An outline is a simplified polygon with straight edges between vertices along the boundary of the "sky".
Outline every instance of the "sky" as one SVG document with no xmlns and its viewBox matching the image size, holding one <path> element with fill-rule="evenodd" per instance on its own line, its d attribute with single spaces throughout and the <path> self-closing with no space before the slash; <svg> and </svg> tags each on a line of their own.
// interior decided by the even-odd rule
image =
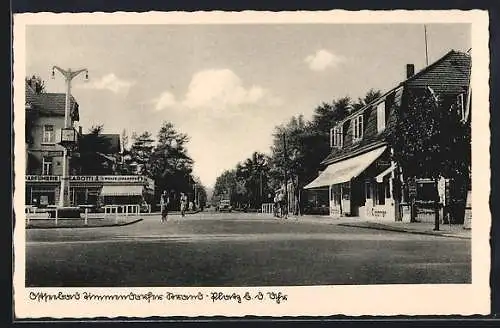
<svg viewBox="0 0 500 328">
<path fill-rule="evenodd" d="M 85 83 L 83 74 L 72 81 L 72 94 L 80 105 L 80 124 L 85 132 L 95 125 L 104 125 L 104 133 L 140 133 L 148 131 L 156 135 L 163 121 L 171 121 L 177 130 L 191 137 L 186 149 L 194 161 L 194 172 L 205 186 L 212 187 L 217 176 L 249 157 L 255 151 L 269 153 L 275 126 L 286 122 L 292 116 L 302 114 L 309 119 L 318 105 L 345 96 L 356 99 L 372 88 L 386 91 L 405 79 L 406 64 L 414 64 L 417 72 L 426 66 L 424 26 L 415 24 L 324 24 L 181 25 L 31 25 L 26 28 L 26 75 L 38 75 L 45 81 L 47 92 L 65 92 L 64 81 L 60 74 L 51 79 L 51 69 L 53 65 L 74 70 L 84 68 L 89 69 L 89 81 Z M 467 51 L 471 46 L 470 24 L 427 24 L 427 31 L 429 64 L 433 62 L 451 50 Z"/>
</svg>

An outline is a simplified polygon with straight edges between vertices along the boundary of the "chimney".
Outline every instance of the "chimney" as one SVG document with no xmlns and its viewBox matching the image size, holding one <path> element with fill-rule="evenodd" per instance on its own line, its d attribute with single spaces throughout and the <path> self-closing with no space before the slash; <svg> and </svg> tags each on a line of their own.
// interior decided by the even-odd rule
<svg viewBox="0 0 500 328">
<path fill-rule="evenodd" d="M 407 64 L 406 67 L 406 78 L 409 78 L 415 74 L 415 68 L 414 64 Z"/>
</svg>

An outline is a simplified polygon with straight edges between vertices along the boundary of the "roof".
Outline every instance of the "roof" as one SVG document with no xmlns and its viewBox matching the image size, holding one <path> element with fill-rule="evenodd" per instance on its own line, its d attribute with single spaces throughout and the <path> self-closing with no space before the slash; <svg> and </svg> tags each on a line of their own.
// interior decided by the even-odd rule
<svg viewBox="0 0 500 328">
<path fill-rule="evenodd" d="M 387 135 L 394 127 L 396 123 L 396 117 L 390 112 L 388 116 L 385 130 L 379 134 L 372 131 L 376 128 L 376 118 L 367 111 L 390 94 L 397 93 L 403 88 L 423 88 L 429 86 L 438 94 L 447 93 L 452 93 L 457 94 L 468 90 L 470 78 L 471 59 L 469 54 L 452 50 L 442 57 L 409 78 L 403 81 L 379 97 L 363 107 L 353 112 L 336 124 L 343 124 L 356 116 L 366 112 L 368 113 L 365 123 L 365 131 L 363 139 L 359 142 L 354 144 L 346 144 L 343 148 L 339 149 L 334 148 L 331 152 L 320 164 L 325 165 L 359 154 L 385 142 Z M 442 83 L 444 79 L 447 83 Z"/>
<path fill-rule="evenodd" d="M 25 87 L 25 91 L 26 103 L 31 105 L 33 109 L 37 110 L 41 113 L 50 115 L 63 116 L 65 115 L 65 111 L 66 93 L 44 93 L 36 94 L 34 90 L 26 83 Z M 70 98 L 70 107 L 72 111 L 72 116 L 75 121 L 79 121 L 79 106 L 77 102 L 72 95 Z"/>
<path fill-rule="evenodd" d="M 369 108 L 394 91 L 399 88 L 407 86 L 414 87 L 424 87 L 431 86 L 434 91 L 438 93 L 455 92 L 463 86 L 469 87 L 471 63 L 471 58 L 469 54 L 461 52 L 455 50 L 451 50 L 445 55 L 397 85 L 369 103 L 355 111 L 352 112 L 341 121 L 339 123 L 349 120 L 358 115 L 365 110 Z M 434 68 L 438 70 L 435 75 L 424 75 Z M 450 65 L 442 65 L 446 59 L 450 59 Z M 446 76 L 447 84 L 442 83 L 442 76 Z"/>
</svg>

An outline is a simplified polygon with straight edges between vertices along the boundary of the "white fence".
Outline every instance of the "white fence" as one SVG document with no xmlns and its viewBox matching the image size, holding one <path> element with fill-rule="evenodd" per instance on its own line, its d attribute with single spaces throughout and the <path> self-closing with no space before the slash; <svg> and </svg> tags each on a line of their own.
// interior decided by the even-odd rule
<svg viewBox="0 0 500 328">
<path fill-rule="evenodd" d="M 264 214 L 273 214 L 274 212 L 274 203 L 263 203 L 261 206 L 261 213 Z"/>
<path fill-rule="evenodd" d="M 31 220 L 42 220 L 53 219 L 56 226 L 58 224 L 58 220 L 64 219 L 65 220 L 71 219 L 76 220 L 84 219 L 84 224 L 87 225 L 89 217 L 94 217 L 100 213 L 90 214 L 90 209 L 87 207 L 83 207 L 83 211 L 80 218 L 66 218 L 60 217 L 60 212 L 62 209 L 57 207 L 39 208 L 26 204 L 25 209 L 27 224 L 29 224 Z M 114 217 L 117 224 L 119 217 L 139 216 L 141 212 L 141 205 L 135 204 L 126 204 L 124 205 L 107 205 L 103 206 L 104 212 L 104 218 Z M 148 212 L 151 213 L 151 205 L 148 203 Z"/>
</svg>

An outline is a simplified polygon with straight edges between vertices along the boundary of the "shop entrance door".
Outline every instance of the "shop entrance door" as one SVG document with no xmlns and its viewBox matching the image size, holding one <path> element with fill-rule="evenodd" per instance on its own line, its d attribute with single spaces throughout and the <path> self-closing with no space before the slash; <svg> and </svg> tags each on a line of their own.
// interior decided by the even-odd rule
<svg viewBox="0 0 500 328">
<path fill-rule="evenodd" d="M 343 213 L 347 216 L 351 216 L 351 192 L 350 183 L 348 182 L 341 185 L 341 194 L 342 196 L 341 201 L 341 205 Z"/>
</svg>

